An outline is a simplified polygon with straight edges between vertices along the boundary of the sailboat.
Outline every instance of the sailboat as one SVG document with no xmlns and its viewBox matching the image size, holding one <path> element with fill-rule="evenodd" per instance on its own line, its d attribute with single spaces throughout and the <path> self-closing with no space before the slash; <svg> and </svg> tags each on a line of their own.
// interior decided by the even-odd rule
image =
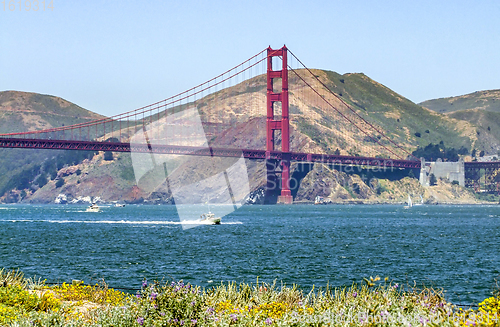
<svg viewBox="0 0 500 327">
<path fill-rule="evenodd" d="M 403 207 L 406 209 L 408 209 L 412 207 L 413 205 L 412 206 L 412 201 L 410 195 L 408 194 L 407 206 Z"/>
<path fill-rule="evenodd" d="M 418 203 L 412 204 L 415 206 L 420 206 L 424 204 L 424 201 L 421 194 L 420 196 L 421 200 L 420 203 Z"/>
</svg>

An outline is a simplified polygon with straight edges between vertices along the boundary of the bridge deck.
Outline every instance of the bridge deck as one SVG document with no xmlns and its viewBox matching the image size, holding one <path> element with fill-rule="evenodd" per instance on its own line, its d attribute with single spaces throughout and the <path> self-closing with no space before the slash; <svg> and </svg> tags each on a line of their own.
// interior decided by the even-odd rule
<svg viewBox="0 0 500 327">
<path fill-rule="evenodd" d="M 421 164 L 420 161 L 401 160 L 393 159 L 347 156 L 293 152 L 286 153 L 279 151 L 272 151 L 245 149 L 231 149 L 207 147 L 197 147 L 166 145 L 154 145 L 154 147 L 147 144 L 137 144 L 91 141 L 49 140 L 43 139 L 0 138 L 0 147 L 5 148 L 55 149 L 62 150 L 103 151 L 168 154 L 206 156 L 229 157 L 239 157 L 243 156 L 249 159 L 259 159 L 278 160 L 287 159 L 297 162 L 327 163 L 329 164 L 350 165 L 384 167 L 387 168 L 410 168 L 419 169 Z"/>
<path fill-rule="evenodd" d="M 206 147 L 197 147 L 166 145 L 156 145 L 152 147 L 146 144 L 135 144 L 110 142 L 88 141 L 54 140 L 40 139 L 0 138 L 0 148 L 19 148 L 42 149 L 98 151 L 128 152 L 206 156 L 229 157 L 239 157 L 243 156 L 249 159 L 259 159 L 278 160 L 287 159 L 297 162 L 325 163 L 329 164 L 350 165 L 395 168 L 402 168 L 421 169 L 421 161 L 348 156 L 321 154 L 317 154 L 294 152 L 284 153 L 280 151 L 272 151 L 245 149 L 233 149 Z M 500 168 L 500 161 L 493 162 L 464 162 L 465 168 L 476 169 L 485 169 Z"/>
</svg>

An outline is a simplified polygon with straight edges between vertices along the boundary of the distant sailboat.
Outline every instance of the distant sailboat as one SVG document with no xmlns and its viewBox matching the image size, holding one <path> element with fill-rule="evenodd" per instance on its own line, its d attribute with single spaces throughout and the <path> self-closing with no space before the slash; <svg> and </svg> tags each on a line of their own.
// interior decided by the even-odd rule
<svg viewBox="0 0 500 327">
<path fill-rule="evenodd" d="M 414 206 L 419 206 L 424 204 L 424 201 L 421 194 L 420 196 L 421 200 L 420 203 L 415 203 Z"/>
<path fill-rule="evenodd" d="M 411 198 L 409 194 L 408 195 L 407 206 L 403 207 L 406 209 L 407 209 L 411 208 L 413 206 Z"/>
</svg>

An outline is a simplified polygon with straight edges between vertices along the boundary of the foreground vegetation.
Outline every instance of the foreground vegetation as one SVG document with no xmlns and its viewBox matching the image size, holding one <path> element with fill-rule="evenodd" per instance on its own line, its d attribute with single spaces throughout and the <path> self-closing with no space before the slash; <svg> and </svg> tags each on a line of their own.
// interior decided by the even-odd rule
<svg viewBox="0 0 500 327">
<path fill-rule="evenodd" d="M 110 289 L 103 283 L 91 286 L 78 282 L 49 287 L 43 282 L 24 278 L 22 273 L 0 270 L 0 326 L 7 326 L 428 326 L 500 326 L 498 319 L 500 301 L 498 292 L 481 303 L 476 310 L 464 310 L 446 302 L 441 292 L 430 288 L 402 287 L 385 279 L 374 278 L 366 279 L 362 286 L 354 285 L 350 287 L 319 290 L 312 290 L 307 294 L 296 288 L 258 282 L 252 285 L 230 283 L 204 290 L 197 286 L 174 281 L 165 283 L 143 281 L 141 290 L 133 295 Z"/>
</svg>

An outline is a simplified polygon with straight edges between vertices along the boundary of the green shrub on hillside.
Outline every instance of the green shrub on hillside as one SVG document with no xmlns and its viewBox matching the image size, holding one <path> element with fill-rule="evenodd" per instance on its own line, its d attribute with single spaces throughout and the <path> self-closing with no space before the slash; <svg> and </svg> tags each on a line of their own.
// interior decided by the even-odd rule
<svg viewBox="0 0 500 327">
<path fill-rule="evenodd" d="M 434 186 L 437 185 L 437 179 L 435 175 L 434 174 L 430 174 L 429 179 L 429 184 L 430 186 Z"/>
<path fill-rule="evenodd" d="M 57 181 L 55 185 L 57 189 L 58 188 L 62 187 L 65 183 L 65 182 L 63 178 L 61 178 L 58 180 Z"/>
<path fill-rule="evenodd" d="M 104 152 L 104 156 L 103 159 L 106 161 L 113 161 L 113 153 L 111 151 L 108 151 Z"/>
<path fill-rule="evenodd" d="M 41 188 L 48 183 L 48 181 L 47 177 L 45 173 L 43 173 L 38 176 L 34 182 L 37 185 Z"/>
<path fill-rule="evenodd" d="M 52 181 L 57 177 L 57 171 L 62 168 L 68 165 L 73 165 L 80 164 L 83 160 L 92 158 L 96 152 L 94 151 L 62 151 L 56 156 L 50 159 L 44 161 L 41 165 L 33 164 L 27 166 L 20 172 L 11 177 L 5 185 L 0 190 L 0 196 L 11 190 L 16 189 L 21 190 L 30 188 L 32 182 L 42 188 L 48 182 L 47 177 L 48 175 Z"/>
<path fill-rule="evenodd" d="M 414 151 L 412 153 L 415 157 L 420 158 L 422 157 L 429 161 L 436 161 L 437 159 L 441 159 L 444 161 L 459 161 L 459 155 L 464 155 L 468 154 L 468 150 L 463 146 L 457 150 L 457 149 L 450 147 L 449 149 L 445 146 L 443 140 L 439 144 L 435 144 L 431 143 L 424 147 L 423 148 L 419 147 Z"/>
</svg>

